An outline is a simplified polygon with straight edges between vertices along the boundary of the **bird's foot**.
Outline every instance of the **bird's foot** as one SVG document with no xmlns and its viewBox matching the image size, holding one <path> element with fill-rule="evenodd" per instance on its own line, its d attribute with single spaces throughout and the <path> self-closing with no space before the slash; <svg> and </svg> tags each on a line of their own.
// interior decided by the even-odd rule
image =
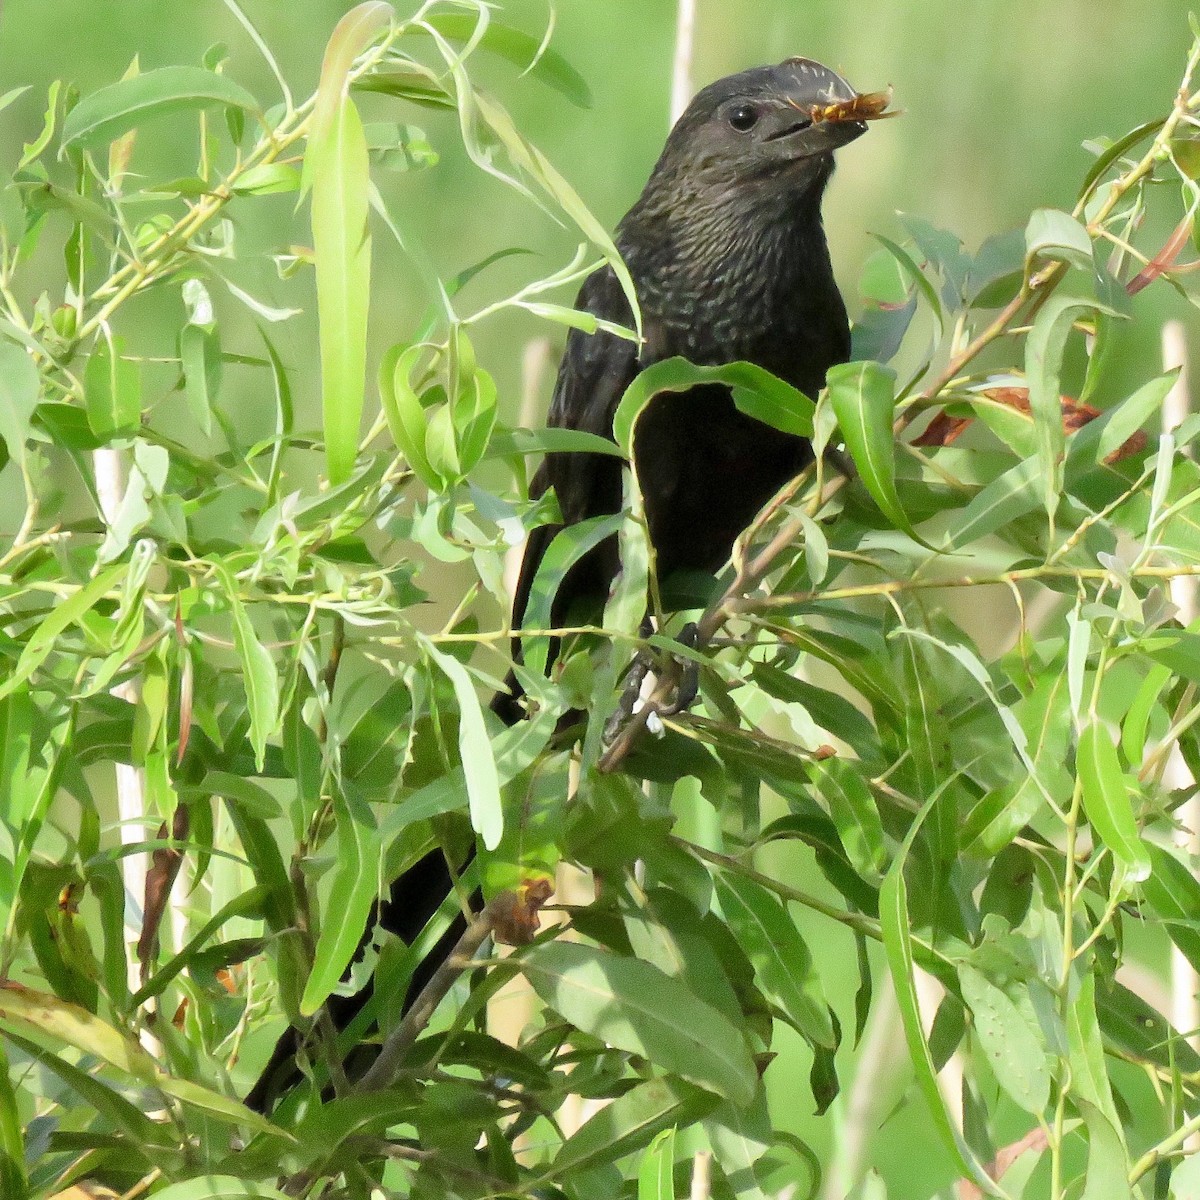
<svg viewBox="0 0 1200 1200">
<path fill-rule="evenodd" d="M 646 681 L 657 663 L 649 650 L 638 653 L 630 667 L 618 705 L 605 724 L 602 738 L 606 745 L 614 742 L 627 722 L 649 703 L 644 695 Z M 675 678 L 674 692 L 666 701 L 654 703 L 646 721 L 647 728 L 654 733 L 661 732 L 661 717 L 675 715 L 685 710 L 694 702 L 699 690 L 699 665 L 691 659 L 672 656 L 668 669 Z M 681 631 L 676 640 L 688 649 L 697 645 L 698 631 L 695 623 L 688 623 Z"/>
</svg>

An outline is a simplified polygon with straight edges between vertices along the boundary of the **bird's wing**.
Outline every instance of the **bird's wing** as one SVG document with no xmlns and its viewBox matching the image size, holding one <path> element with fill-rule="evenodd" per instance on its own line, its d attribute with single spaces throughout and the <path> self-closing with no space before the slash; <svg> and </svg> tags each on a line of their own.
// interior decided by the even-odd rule
<svg viewBox="0 0 1200 1200">
<path fill-rule="evenodd" d="M 572 328 L 561 361 L 548 417 L 550 427 L 583 431 L 611 439 L 613 417 L 622 396 L 639 369 L 636 343 L 601 330 L 591 334 Z M 621 502 L 621 465 L 617 458 L 585 453 L 549 454 L 531 481 L 530 492 L 535 497 L 554 487 L 565 525 L 619 510 Z M 576 308 L 611 322 L 632 326 L 630 305 L 612 269 L 607 266 L 587 279 L 576 301 Z M 513 625 L 521 624 L 536 571 L 552 539 L 562 526 L 549 525 L 533 530 L 527 543 L 513 605 Z M 585 577 L 595 571 L 570 575 L 560 589 L 556 610 L 563 612 L 573 598 L 572 586 L 579 590 L 586 586 Z"/>
</svg>

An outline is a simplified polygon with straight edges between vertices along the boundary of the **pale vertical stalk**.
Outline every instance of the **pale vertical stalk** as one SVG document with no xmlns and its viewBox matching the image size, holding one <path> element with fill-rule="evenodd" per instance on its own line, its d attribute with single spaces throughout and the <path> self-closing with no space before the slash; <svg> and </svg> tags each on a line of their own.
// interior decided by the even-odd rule
<svg viewBox="0 0 1200 1200">
<path fill-rule="evenodd" d="M 141 984 L 137 957 L 129 947 L 136 944 L 141 932 L 142 907 L 144 903 L 148 856 L 141 853 L 124 855 L 120 860 L 122 879 L 126 895 L 125 914 L 125 938 L 127 949 L 127 974 L 131 990 L 137 991 Z M 144 778 L 138 768 L 118 762 L 114 766 L 120 841 L 124 845 L 147 841 L 148 834 L 145 822 Z M 105 447 L 93 452 L 93 464 L 97 494 L 103 519 L 108 526 L 113 523 L 121 504 L 124 486 L 121 460 L 118 450 Z M 112 694 L 136 705 L 139 695 L 137 681 L 130 680 L 113 687 Z"/>
<path fill-rule="evenodd" d="M 678 0 L 675 45 L 673 63 L 670 105 L 670 119 L 672 126 L 685 109 L 692 93 L 692 83 L 691 74 L 696 16 L 696 0 Z"/>
<path fill-rule="evenodd" d="M 962 1091 L 964 1075 L 964 1067 L 961 1052 L 956 1051 L 937 1075 L 937 1084 L 947 1109 L 957 1128 L 961 1131 L 963 1122 Z M 914 980 L 925 1038 L 928 1040 L 937 1011 L 946 994 L 945 989 L 938 979 L 918 967 L 914 969 Z"/>
<path fill-rule="evenodd" d="M 1166 432 L 1179 425 L 1191 412 L 1190 393 L 1187 376 L 1187 344 L 1184 326 L 1181 321 L 1170 321 L 1164 326 L 1162 336 L 1162 354 L 1164 369 L 1181 368 L 1180 375 L 1165 401 L 1163 411 L 1163 427 Z M 1171 1021 L 1176 1029 L 1187 1036 L 1194 1048 L 1197 1044 L 1196 1030 L 1200 1027 L 1200 976 L 1176 946 L 1172 944 L 1171 961 Z M 1200 799 L 1197 795 L 1196 783 L 1176 747 L 1164 771 L 1164 784 L 1172 790 L 1190 789 L 1191 794 L 1178 811 L 1179 827 L 1177 843 L 1193 861 L 1200 850 Z M 1183 624 L 1191 624 L 1200 614 L 1200 596 L 1196 578 L 1180 576 L 1170 580 L 1170 595 Z M 1189 1152 L 1200 1149 L 1200 1137 L 1193 1135 L 1184 1146 Z"/>
<path fill-rule="evenodd" d="M 863 1173 L 870 1136 L 880 1115 L 878 1110 L 885 1093 L 880 1083 L 898 1069 L 905 1044 L 890 974 L 885 973 L 881 980 L 867 1021 L 851 1086 L 837 1102 L 832 1163 L 825 1179 L 821 1200 L 841 1200 L 848 1195 Z"/>
<path fill-rule="evenodd" d="M 530 428 L 536 420 L 541 386 L 550 358 L 550 340 L 545 337 L 535 337 L 526 343 L 522 353 L 521 374 L 521 396 L 517 424 L 523 428 Z M 524 546 L 523 542 L 511 547 L 505 556 L 504 581 L 510 595 L 515 592 L 522 564 Z"/>
<path fill-rule="evenodd" d="M 689 1200 L 710 1200 L 711 1194 L 711 1165 L 712 1155 L 711 1151 L 697 1151 L 694 1156 L 689 1195 Z"/>
<path fill-rule="evenodd" d="M 596 882 L 590 870 L 564 862 L 559 864 L 556 881 L 556 901 L 565 905 L 582 906 L 594 900 L 596 895 Z M 575 1132 L 592 1116 L 610 1101 L 593 1099 L 585 1100 L 580 1095 L 572 1094 L 567 1096 L 557 1115 L 563 1134 L 568 1137 Z M 574 797 L 578 789 L 580 764 L 578 758 L 573 758 L 569 766 L 568 795 Z"/>
</svg>

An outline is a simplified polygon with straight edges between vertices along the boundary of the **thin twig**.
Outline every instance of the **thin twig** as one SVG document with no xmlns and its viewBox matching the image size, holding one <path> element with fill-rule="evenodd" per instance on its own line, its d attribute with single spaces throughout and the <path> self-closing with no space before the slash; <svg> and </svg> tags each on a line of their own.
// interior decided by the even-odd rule
<svg viewBox="0 0 1200 1200">
<path fill-rule="evenodd" d="M 386 1039 L 375 1062 L 352 1089 L 358 1093 L 377 1091 L 389 1087 L 400 1071 L 405 1056 L 457 979 L 471 964 L 476 953 L 491 934 L 493 926 L 493 917 L 490 908 L 486 908 L 469 925 L 447 958 L 437 969 L 394 1031 Z"/>
</svg>

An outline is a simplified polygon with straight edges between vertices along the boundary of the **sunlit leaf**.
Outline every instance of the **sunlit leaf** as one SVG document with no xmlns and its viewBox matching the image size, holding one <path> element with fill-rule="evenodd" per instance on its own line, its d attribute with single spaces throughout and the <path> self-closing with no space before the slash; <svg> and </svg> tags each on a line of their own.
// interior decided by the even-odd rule
<svg viewBox="0 0 1200 1200">
<path fill-rule="evenodd" d="M 1150 862 L 1146 848 L 1140 836 L 1116 750 L 1107 732 L 1094 717 L 1082 729 L 1079 736 L 1078 765 L 1082 786 L 1084 807 L 1089 821 L 1106 846 L 1125 867 L 1133 881 L 1144 880 L 1150 872 Z"/>
<path fill-rule="evenodd" d="M 311 1016 L 325 1002 L 358 949 L 372 904 L 378 896 L 382 882 L 378 876 L 381 846 L 375 820 L 368 805 L 349 792 L 345 796 L 334 793 L 333 811 L 336 824 L 336 861 L 326 909 L 327 919 L 322 923 L 314 951 L 313 966 L 300 1002 L 301 1013 Z"/>
<path fill-rule="evenodd" d="M 559 940 L 534 947 L 522 960 L 522 970 L 541 999 L 578 1028 L 624 1050 L 642 1055 L 663 1069 L 742 1105 L 750 1103 L 757 1086 L 757 1076 L 742 1034 L 712 1007 L 695 997 L 684 985 L 647 963 L 625 958 L 600 949 Z"/>
<path fill-rule="evenodd" d="M 174 112 L 200 109 L 219 104 L 251 111 L 258 110 L 258 103 L 251 94 L 225 76 L 194 66 L 168 66 L 138 74 L 102 88 L 82 99 L 64 119 L 61 142 L 64 148 L 76 144 L 86 149 L 110 141 L 154 117 Z"/>
</svg>

